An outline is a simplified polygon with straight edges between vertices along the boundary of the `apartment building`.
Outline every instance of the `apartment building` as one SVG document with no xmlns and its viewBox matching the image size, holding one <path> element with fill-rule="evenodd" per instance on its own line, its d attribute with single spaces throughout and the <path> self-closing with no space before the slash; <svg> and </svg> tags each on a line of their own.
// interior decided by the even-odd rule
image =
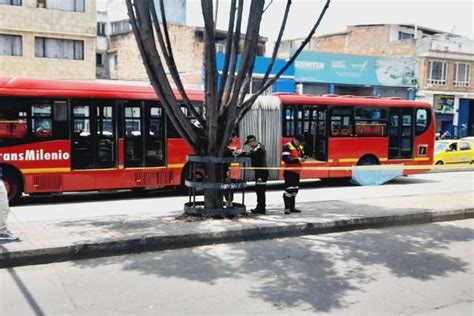
<svg viewBox="0 0 474 316">
<path fill-rule="evenodd" d="M 94 79 L 96 75 L 96 0 L 0 0 L 0 76 L 15 76 L 52 79 Z"/>
</svg>

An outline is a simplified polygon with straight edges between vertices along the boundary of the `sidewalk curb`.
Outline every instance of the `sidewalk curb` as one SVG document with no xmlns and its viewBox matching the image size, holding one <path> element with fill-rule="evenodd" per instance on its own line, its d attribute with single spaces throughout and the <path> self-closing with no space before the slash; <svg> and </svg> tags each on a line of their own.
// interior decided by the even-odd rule
<svg viewBox="0 0 474 316">
<path fill-rule="evenodd" d="M 355 218 L 323 222 L 300 223 L 259 227 L 255 225 L 250 228 L 225 230 L 217 232 L 206 232 L 180 235 L 158 236 L 143 236 L 139 238 L 128 239 L 126 238 L 67 246 L 22 251 L 6 252 L 0 253 L 0 268 L 4 268 L 28 265 L 41 264 L 91 258 L 95 258 L 153 251 L 158 251 L 192 247 L 206 245 L 279 238 L 321 234 L 375 228 L 418 224 L 474 218 L 474 208 L 465 208 L 454 210 L 417 212 L 393 215 Z"/>
</svg>

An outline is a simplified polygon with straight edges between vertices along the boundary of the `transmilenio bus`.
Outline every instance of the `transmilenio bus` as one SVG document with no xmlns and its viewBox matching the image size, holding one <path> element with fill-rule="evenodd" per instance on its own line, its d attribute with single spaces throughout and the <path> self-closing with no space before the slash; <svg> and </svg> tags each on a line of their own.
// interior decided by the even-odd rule
<svg viewBox="0 0 474 316">
<path fill-rule="evenodd" d="M 3 170 L 3 179 L 12 202 L 22 194 L 55 194 L 70 191 L 91 191 L 154 188 L 183 185 L 186 173 L 185 160 L 191 150 L 168 122 L 166 115 L 153 89 L 149 86 L 79 81 L 62 81 L 16 78 L 0 78 L 0 165 Z M 429 103 L 401 100 L 351 97 L 281 94 L 259 98 L 253 108 L 244 118 L 239 128 L 240 135 L 254 134 L 267 147 L 269 167 L 283 167 L 280 157 L 280 148 L 296 134 L 303 134 L 306 139 L 306 152 L 309 157 L 304 166 L 330 167 L 363 164 L 383 164 L 428 165 L 432 165 L 435 127 L 432 109 Z M 302 178 L 351 177 L 351 170 L 303 170 Z M 189 98 L 198 109 L 202 108 L 203 96 L 202 91 L 188 91 Z M 271 179 L 281 178 L 281 170 L 272 170 Z M 414 174 L 421 170 L 405 170 L 403 174 Z"/>
</svg>

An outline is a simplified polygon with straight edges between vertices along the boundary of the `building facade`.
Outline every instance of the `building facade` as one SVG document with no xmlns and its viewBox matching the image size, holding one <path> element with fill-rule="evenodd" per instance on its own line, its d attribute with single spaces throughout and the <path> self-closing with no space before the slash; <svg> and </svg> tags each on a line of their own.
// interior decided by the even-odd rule
<svg viewBox="0 0 474 316">
<path fill-rule="evenodd" d="M 168 24 L 171 43 L 175 60 L 182 80 L 184 84 L 191 87 L 202 88 L 203 78 L 204 31 L 202 27 L 189 26 L 176 24 Z M 109 58 L 109 63 L 110 79 L 121 80 L 148 80 L 148 78 L 133 34 L 131 30 L 110 35 L 108 52 Z M 216 48 L 217 52 L 221 52 L 225 51 L 226 32 L 217 30 L 216 33 Z M 266 38 L 261 37 L 258 46 L 258 55 L 263 56 L 265 52 L 265 48 Z M 242 35 L 242 45 L 244 38 Z"/>
<path fill-rule="evenodd" d="M 474 62 L 474 41 L 458 35 L 415 25 L 380 24 L 348 26 L 345 32 L 325 35 L 314 38 L 312 47 L 315 51 L 373 56 L 394 57 L 409 57 L 416 58 L 418 64 L 416 83 L 414 87 L 416 99 L 432 103 L 436 114 L 438 133 L 447 131 L 454 137 L 462 137 L 474 134 L 474 89 L 473 84 L 474 76 L 472 70 Z M 299 40 L 292 40 L 291 44 L 296 45 Z"/>
<path fill-rule="evenodd" d="M 0 76 L 14 77 L 14 76 L 51 79 L 94 79 L 96 75 L 96 0 L 0 0 Z"/>
</svg>

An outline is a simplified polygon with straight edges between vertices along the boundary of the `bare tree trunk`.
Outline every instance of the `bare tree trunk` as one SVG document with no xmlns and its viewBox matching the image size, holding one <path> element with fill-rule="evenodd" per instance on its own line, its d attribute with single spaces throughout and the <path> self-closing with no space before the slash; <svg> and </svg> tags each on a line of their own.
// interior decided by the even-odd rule
<svg viewBox="0 0 474 316">
<path fill-rule="evenodd" d="M 326 0 L 326 4 L 308 35 L 291 59 L 269 80 L 286 24 L 292 0 L 287 0 L 287 4 L 270 64 L 264 76 L 261 88 L 252 96 L 245 99 L 252 75 L 258 47 L 260 26 L 263 14 L 273 1 L 265 6 L 265 0 L 251 0 L 246 32 L 241 52 L 241 29 L 244 7 L 244 0 L 231 0 L 227 33 L 226 53 L 221 81 L 219 85 L 216 63 L 216 49 L 215 44 L 216 22 L 218 9 L 213 10 L 213 0 L 201 0 L 201 7 L 204 20 L 204 56 L 205 84 L 204 117 L 195 110 L 186 93 L 173 55 L 164 6 L 164 0 L 160 0 L 161 24 L 159 21 L 154 2 L 149 0 L 126 0 L 130 21 L 144 65 L 151 83 L 159 98 L 160 102 L 172 124 L 197 155 L 216 157 L 223 157 L 231 135 L 240 121 L 258 97 L 282 75 L 295 60 L 314 34 L 329 6 L 330 0 Z M 221 190 L 205 190 L 205 208 L 223 208 L 223 199 Z M 224 183 L 225 175 L 222 169 L 222 165 L 210 163 L 206 170 L 207 182 Z M 181 110 L 180 104 L 185 105 L 191 115 L 199 122 L 201 126 L 194 126 Z M 165 65 L 175 84 L 181 100 L 178 100 L 167 76 Z M 237 68 L 237 61 L 240 54 L 240 64 Z M 162 55 L 158 54 L 158 47 Z"/>
</svg>

